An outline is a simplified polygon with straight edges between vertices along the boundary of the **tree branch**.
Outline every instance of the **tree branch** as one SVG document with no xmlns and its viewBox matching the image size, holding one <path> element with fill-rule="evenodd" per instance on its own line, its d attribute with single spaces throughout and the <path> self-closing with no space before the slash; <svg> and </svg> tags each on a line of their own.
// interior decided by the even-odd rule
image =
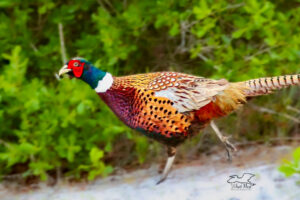
<svg viewBox="0 0 300 200">
<path fill-rule="evenodd" d="M 260 112 L 272 114 L 278 115 L 286 118 L 290 120 L 295 122 L 296 123 L 300 123 L 300 120 L 292 116 L 285 113 L 280 113 L 268 108 L 258 106 L 251 104 L 250 104 L 252 108 Z"/>
<path fill-rule="evenodd" d="M 60 40 L 61 53 L 62 59 L 63 64 L 67 62 L 67 58 L 66 53 L 65 44 L 64 40 L 63 27 L 62 23 L 59 23 L 58 26 L 58 28 Z"/>
<path fill-rule="evenodd" d="M 65 44 L 64 38 L 63 27 L 62 23 L 59 23 L 58 26 L 59 37 L 60 39 L 61 55 L 62 62 L 64 65 L 67 61 L 67 58 Z M 59 81 L 60 81 L 60 78 L 58 74 L 56 73 L 54 73 L 55 78 Z"/>
<path fill-rule="evenodd" d="M 300 110 L 295 108 L 291 106 L 287 106 L 287 109 L 295 112 L 299 114 L 300 114 Z"/>
</svg>

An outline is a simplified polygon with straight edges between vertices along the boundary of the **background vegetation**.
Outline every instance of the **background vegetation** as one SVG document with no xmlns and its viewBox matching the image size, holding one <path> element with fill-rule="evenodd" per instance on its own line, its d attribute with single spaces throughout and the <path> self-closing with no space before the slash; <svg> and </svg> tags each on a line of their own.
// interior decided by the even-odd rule
<svg viewBox="0 0 300 200">
<path fill-rule="evenodd" d="M 43 180 L 50 176 L 58 176 L 62 173 L 68 177 L 79 177 L 86 174 L 89 180 L 98 175 L 105 175 L 117 168 L 153 162 L 165 156 L 160 145 L 141 136 L 123 125 L 87 85 L 75 80 L 57 80 L 54 74 L 60 69 L 64 60 L 61 50 L 59 31 L 59 23 L 63 29 L 64 39 L 68 59 L 75 56 L 85 57 L 100 68 L 109 71 L 115 75 L 121 75 L 164 70 L 180 71 L 213 78 L 225 78 L 231 81 L 239 81 L 257 77 L 296 73 L 300 73 L 300 0 L 266 0 L 147 0 L 72 0 L 63 1 L 45 0 L 0 0 L 0 163 L 0 175 L 20 173 L 25 177 L 39 176 Z M 268 142 L 275 138 L 288 137 L 292 138 L 299 134 L 300 88 L 293 88 L 265 97 L 261 97 L 251 101 L 249 105 L 227 118 L 218 121 L 219 127 L 225 132 L 232 135 L 234 142 L 257 141 Z M 201 152 L 204 148 L 198 145 L 201 135 L 183 146 L 180 153 L 185 154 L 193 149 Z M 207 149 L 215 143 L 210 137 L 204 145 Z M 209 128 L 204 132 L 210 132 Z"/>
</svg>

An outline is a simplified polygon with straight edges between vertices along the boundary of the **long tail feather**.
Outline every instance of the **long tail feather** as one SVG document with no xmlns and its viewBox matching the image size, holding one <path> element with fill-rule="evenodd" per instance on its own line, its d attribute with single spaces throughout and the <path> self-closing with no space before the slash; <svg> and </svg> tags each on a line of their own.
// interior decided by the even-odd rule
<svg viewBox="0 0 300 200">
<path fill-rule="evenodd" d="M 257 79 L 253 79 L 243 82 L 249 88 L 251 89 L 247 90 L 246 91 L 246 96 L 250 97 L 252 96 L 256 96 L 269 94 L 273 92 L 274 90 L 278 90 L 293 85 L 300 85 L 300 74 L 295 74 L 297 75 L 288 75 L 272 77 L 266 77 Z"/>
</svg>

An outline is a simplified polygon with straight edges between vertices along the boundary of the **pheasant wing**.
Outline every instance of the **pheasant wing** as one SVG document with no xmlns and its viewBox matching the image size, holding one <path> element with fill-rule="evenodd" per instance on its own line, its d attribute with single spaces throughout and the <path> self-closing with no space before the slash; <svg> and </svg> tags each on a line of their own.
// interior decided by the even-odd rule
<svg viewBox="0 0 300 200">
<path fill-rule="evenodd" d="M 174 103 L 173 107 L 174 107 L 180 112 L 187 112 L 195 110 L 198 110 L 202 107 L 208 104 L 215 99 L 215 96 L 219 94 L 225 90 L 229 85 L 228 81 L 224 79 L 220 80 L 216 80 L 208 79 L 201 77 L 193 76 L 179 73 L 175 73 L 165 72 L 159 76 L 149 83 L 149 89 L 154 90 L 157 97 L 165 97 L 169 99 Z"/>
</svg>

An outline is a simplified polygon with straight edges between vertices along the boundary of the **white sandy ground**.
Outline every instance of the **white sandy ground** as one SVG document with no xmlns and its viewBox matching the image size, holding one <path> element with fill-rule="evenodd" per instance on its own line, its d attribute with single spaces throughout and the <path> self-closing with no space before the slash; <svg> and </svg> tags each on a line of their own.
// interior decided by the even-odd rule
<svg viewBox="0 0 300 200">
<path fill-rule="evenodd" d="M 112 176 L 92 182 L 72 185 L 64 183 L 54 187 L 45 186 L 41 184 L 38 189 L 22 191 L 16 191 L 0 185 L 0 199 L 3 200 L 117 200 L 121 199 L 132 200 L 146 200 L 183 199 L 190 200 L 194 199 L 215 200 L 278 200 L 300 200 L 300 186 L 295 183 L 300 180 L 299 175 L 289 178 L 285 178 L 277 169 L 282 158 L 286 158 L 294 147 L 287 146 L 269 147 L 258 147 L 252 147 L 238 152 L 234 158 L 233 163 L 227 163 L 224 158 L 224 152 L 208 156 L 202 156 L 195 161 L 175 166 L 168 179 L 159 185 L 155 184 L 159 178 L 157 165 L 146 170 L 138 170 L 134 172 L 121 175 Z M 232 190 L 230 185 L 227 181 L 230 175 L 237 175 L 241 176 L 244 173 L 251 173 L 257 175 L 250 180 L 256 184 L 248 190 Z"/>
</svg>

